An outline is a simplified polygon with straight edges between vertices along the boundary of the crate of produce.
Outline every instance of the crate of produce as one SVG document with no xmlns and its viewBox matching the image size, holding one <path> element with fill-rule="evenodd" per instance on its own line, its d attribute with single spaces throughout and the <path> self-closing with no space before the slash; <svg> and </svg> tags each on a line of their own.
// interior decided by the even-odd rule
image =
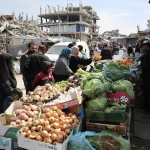
<svg viewBox="0 0 150 150">
<path fill-rule="evenodd" d="M 123 104 L 112 103 L 111 104 L 107 104 L 107 108 L 106 106 L 105 110 L 101 111 L 95 111 L 85 108 L 85 116 L 87 121 L 102 122 L 117 123 L 121 123 L 126 121 L 128 117 L 129 106 L 123 106 L 125 105 L 121 106 L 122 108 L 120 110 L 116 110 L 120 108 L 117 107 L 120 107 L 120 105 L 121 105 Z"/>
<path fill-rule="evenodd" d="M 94 131 L 98 133 L 104 130 L 110 130 L 112 132 L 118 133 L 119 135 L 126 136 L 127 128 L 127 124 L 126 123 L 122 123 L 118 125 L 105 124 L 97 123 L 90 122 L 86 122 L 86 130 L 89 131 Z"/>
</svg>

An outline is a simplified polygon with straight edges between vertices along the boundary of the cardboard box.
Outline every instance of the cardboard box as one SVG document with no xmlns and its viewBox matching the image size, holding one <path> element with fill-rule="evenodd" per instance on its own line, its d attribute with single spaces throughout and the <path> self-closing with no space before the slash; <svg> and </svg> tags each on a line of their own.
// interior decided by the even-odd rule
<svg viewBox="0 0 150 150">
<path fill-rule="evenodd" d="M 23 136 L 18 132 L 17 134 L 18 142 L 19 147 L 31 150 L 67 150 L 67 147 L 69 140 L 71 137 L 73 133 L 73 131 L 72 131 L 69 137 L 62 143 L 56 143 L 56 145 L 49 144 L 42 142 L 37 141 L 29 139 L 28 139 Z"/>
<path fill-rule="evenodd" d="M 109 93 L 105 94 L 107 95 L 107 98 L 108 102 L 127 102 L 125 103 L 130 104 L 130 99 L 126 93 L 124 92 L 118 92 L 114 93 Z"/>
<path fill-rule="evenodd" d="M 111 132 L 115 132 L 121 134 L 119 135 L 125 136 L 127 131 L 126 132 L 127 127 L 126 123 L 123 123 L 119 125 L 115 125 L 105 124 L 98 123 L 86 122 L 86 130 L 89 131 L 94 131 L 98 133 L 102 131 L 103 130 L 110 130 Z"/>
<path fill-rule="evenodd" d="M 23 150 L 22 148 L 18 147 L 18 144 L 16 135 L 17 133 L 20 129 L 18 128 L 12 128 L 7 125 L 7 121 L 6 117 L 2 117 L 2 115 L 0 115 L 0 149 L 11 150 Z"/>
<path fill-rule="evenodd" d="M 122 123 L 126 121 L 127 119 L 127 112 L 125 110 L 108 113 L 106 113 L 102 111 L 94 111 L 87 109 L 85 109 L 85 113 L 86 119 L 87 121 L 100 122 L 107 122 L 112 123 L 110 122 L 117 123 Z"/>
</svg>

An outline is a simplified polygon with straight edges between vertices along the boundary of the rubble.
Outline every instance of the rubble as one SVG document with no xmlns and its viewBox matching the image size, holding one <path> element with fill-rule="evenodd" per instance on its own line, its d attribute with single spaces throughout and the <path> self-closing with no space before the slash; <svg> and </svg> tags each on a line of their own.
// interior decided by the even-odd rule
<svg viewBox="0 0 150 150">
<path fill-rule="evenodd" d="M 40 28 L 36 23 L 32 21 L 28 21 L 27 18 L 24 22 L 23 19 L 23 17 L 19 16 L 19 19 L 15 19 L 17 18 L 13 15 L 0 15 L 0 42 L 3 43 L 10 43 L 12 35 L 13 36 L 24 36 L 28 35 L 26 36 L 41 37 L 47 37 L 47 33 L 44 31 L 40 30 Z"/>
</svg>

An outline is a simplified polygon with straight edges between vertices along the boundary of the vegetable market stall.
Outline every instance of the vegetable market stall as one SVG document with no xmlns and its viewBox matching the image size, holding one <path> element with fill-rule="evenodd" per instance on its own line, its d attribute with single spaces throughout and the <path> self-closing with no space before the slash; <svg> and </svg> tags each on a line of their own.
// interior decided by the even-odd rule
<svg viewBox="0 0 150 150">
<path fill-rule="evenodd" d="M 46 150 L 50 149 L 61 150 L 74 150 L 72 146 L 84 147 L 83 144 L 86 144 L 86 150 L 102 149 L 113 150 L 126 150 L 130 149 L 130 119 L 131 117 L 130 100 L 134 98 L 134 89 L 130 79 L 131 75 L 130 68 L 127 64 L 123 64 L 123 62 L 118 61 L 116 62 L 103 62 L 107 64 L 96 64 L 97 70 L 94 69 L 92 72 L 86 72 L 81 69 L 79 69 L 75 75 L 70 77 L 67 81 L 59 82 L 53 85 L 47 84 L 43 86 L 38 86 L 34 91 L 29 93 L 19 101 L 13 102 L 11 106 L 7 109 L 5 113 L 0 115 L 0 130 L 6 129 L 15 129 L 15 140 L 16 148 L 14 145 L 11 150 L 33 149 L 33 148 Z M 5 138 L 9 141 L 10 139 L 11 146 L 15 144 L 12 142 L 14 138 L 9 136 Z M 10 148 L 2 147 L 6 150 Z M 0 136 L 4 137 L 2 133 Z"/>
</svg>

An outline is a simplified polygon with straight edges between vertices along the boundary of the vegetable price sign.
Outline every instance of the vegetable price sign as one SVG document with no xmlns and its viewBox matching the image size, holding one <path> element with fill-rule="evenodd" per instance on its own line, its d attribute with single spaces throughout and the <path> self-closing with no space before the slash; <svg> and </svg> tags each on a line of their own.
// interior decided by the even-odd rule
<svg viewBox="0 0 150 150">
<path fill-rule="evenodd" d="M 11 138 L 0 137 L 0 149 L 11 150 Z"/>
</svg>

